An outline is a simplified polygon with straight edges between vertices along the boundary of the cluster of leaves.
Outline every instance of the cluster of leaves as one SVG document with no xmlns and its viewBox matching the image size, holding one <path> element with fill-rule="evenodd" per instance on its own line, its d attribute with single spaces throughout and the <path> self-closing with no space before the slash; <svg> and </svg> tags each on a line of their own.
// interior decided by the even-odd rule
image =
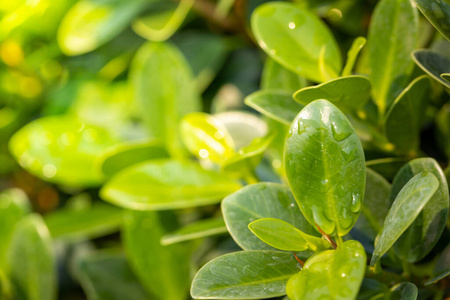
<svg viewBox="0 0 450 300">
<path fill-rule="evenodd" d="M 88 299 L 136 299 L 183 300 L 192 298 L 221 299 L 440 299 L 449 295 L 450 251 L 449 190 L 446 177 L 450 148 L 449 72 L 450 5 L 447 0 L 321 0 L 271 1 L 147 0 L 52 0 L 0 3 L 0 43 L 2 105 L 0 109 L 0 170 L 2 187 L 21 187 L 4 190 L 0 196 L 0 298 L 48 300 L 69 297 L 81 286 Z M 343 66 L 342 49 L 348 50 Z"/>
</svg>

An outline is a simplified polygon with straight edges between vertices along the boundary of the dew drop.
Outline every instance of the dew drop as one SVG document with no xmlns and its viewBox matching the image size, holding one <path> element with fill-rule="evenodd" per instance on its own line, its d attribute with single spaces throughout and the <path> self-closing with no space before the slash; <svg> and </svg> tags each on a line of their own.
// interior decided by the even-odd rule
<svg viewBox="0 0 450 300">
<path fill-rule="evenodd" d="M 350 228 L 353 224 L 353 217 L 349 211 L 345 208 L 344 207 L 341 211 L 341 212 L 339 220 L 340 221 L 339 224 L 342 229 L 346 229 Z"/>
<path fill-rule="evenodd" d="M 288 26 L 289 26 L 290 29 L 295 29 L 296 28 L 296 24 L 293 22 L 289 22 Z"/>
<path fill-rule="evenodd" d="M 354 213 L 356 213 L 360 211 L 362 202 L 361 199 L 361 195 L 358 193 L 353 193 L 352 196 L 352 201 L 350 206 L 350 210 Z"/>
<path fill-rule="evenodd" d="M 199 155 L 200 157 L 205 159 L 208 158 L 209 154 L 208 150 L 204 149 L 202 149 L 199 151 Z"/>
<path fill-rule="evenodd" d="M 327 233 L 332 233 L 334 230 L 335 226 L 335 222 L 327 218 L 325 214 L 323 212 L 322 208 L 315 205 L 313 205 L 311 209 L 312 209 L 313 217 L 315 222 L 321 229 Z"/>
<path fill-rule="evenodd" d="M 356 157 L 356 150 L 353 144 L 348 144 L 341 148 L 341 152 L 344 158 L 347 162 L 349 162 L 353 161 Z"/>
<path fill-rule="evenodd" d="M 331 127 L 333 136 L 335 140 L 339 142 L 342 141 L 351 135 L 351 132 L 347 126 L 341 124 L 337 124 L 337 123 L 333 121 Z"/>
</svg>

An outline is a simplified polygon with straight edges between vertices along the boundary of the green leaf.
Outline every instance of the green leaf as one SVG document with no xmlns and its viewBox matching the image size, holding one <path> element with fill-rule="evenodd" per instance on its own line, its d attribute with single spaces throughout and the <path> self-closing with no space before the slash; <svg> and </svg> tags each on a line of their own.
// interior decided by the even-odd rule
<svg viewBox="0 0 450 300">
<path fill-rule="evenodd" d="M 442 78 L 448 82 L 450 82 L 450 73 L 443 73 L 442 75 L 441 73 L 441 78 Z"/>
<path fill-rule="evenodd" d="M 193 4 L 194 0 L 181 0 L 179 4 L 167 7 L 162 10 L 154 10 L 149 14 L 134 21 L 132 25 L 133 30 L 139 35 L 151 41 L 164 41 L 170 38 L 179 28 L 188 14 Z"/>
<path fill-rule="evenodd" d="M 197 113 L 191 113 L 183 117 L 180 127 L 180 131 L 182 139 L 185 145 L 190 152 L 199 158 L 206 159 L 218 164 L 222 164 L 226 159 L 234 153 L 234 143 L 231 136 L 225 126 L 221 122 L 211 115 L 199 112 Z"/>
<path fill-rule="evenodd" d="M 129 23 L 149 2 L 141 0 L 135 0 L 124 2 L 120 0 L 92 1 L 94 0 L 83 0 L 76 3 L 67 13 L 61 22 L 57 37 L 58 43 L 62 51 L 67 55 L 80 55 L 94 50 L 112 39 L 127 27 Z"/>
<path fill-rule="evenodd" d="M 83 209 L 63 208 L 46 215 L 44 219 L 52 238 L 67 240 L 89 239 L 101 237 L 114 232 L 117 232 L 123 221 L 123 210 L 114 206 L 103 203 L 99 203 L 87 208 Z"/>
<path fill-rule="evenodd" d="M 432 50 L 424 49 L 419 49 L 421 50 L 416 50 L 411 54 L 412 58 L 417 65 L 426 73 L 431 77 L 437 81 L 442 84 L 447 88 L 450 88 L 450 82 L 443 79 L 440 75 L 449 71 L 450 69 L 450 58 Z"/>
<path fill-rule="evenodd" d="M 354 227 L 365 234 L 373 240 L 375 240 L 376 235 L 382 227 L 385 219 L 389 210 L 390 204 L 389 198 L 391 189 L 390 183 L 383 177 L 369 168 L 366 169 L 366 183 L 364 200 L 362 206 L 360 215 Z"/>
<path fill-rule="evenodd" d="M 364 155 L 360 141 L 355 131 L 343 113 L 327 100 L 317 100 L 307 105 L 298 115 L 292 124 L 285 143 L 285 163 L 288 182 L 300 208 L 310 224 L 317 224 L 326 234 L 335 234 L 342 236 L 348 233 L 355 223 L 359 215 L 364 194 L 365 180 L 365 168 Z"/>
<path fill-rule="evenodd" d="M 421 172 L 410 179 L 403 187 L 398 194 L 392 193 L 396 198 L 390 209 L 383 226 L 377 237 L 375 249 L 370 263 L 372 267 L 392 246 L 397 240 L 408 228 L 410 226 L 439 187 L 439 182 L 434 174 L 427 172 Z"/>
<path fill-rule="evenodd" d="M 161 246 L 160 239 L 167 233 L 174 230 L 177 225 L 177 221 L 174 215 L 170 212 L 151 212 L 129 211 L 125 219 L 125 225 L 123 231 L 123 238 L 125 250 L 129 261 L 135 273 L 140 281 L 149 292 L 155 296 L 151 299 L 166 300 L 185 300 L 187 296 L 190 281 L 189 277 L 191 248 L 189 244 L 176 244 L 168 246 Z"/>
<path fill-rule="evenodd" d="M 430 172 L 438 179 L 439 183 L 438 189 L 424 207 L 413 223 L 393 246 L 399 256 L 412 263 L 418 261 L 426 256 L 432 249 L 440 237 L 445 227 L 449 209 L 449 194 L 447 181 L 444 173 L 437 162 L 431 158 L 420 158 L 411 161 L 398 172 L 393 182 L 390 202 L 392 203 L 403 187 L 413 176 L 422 172 Z"/>
<path fill-rule="evenodd" d="M 217 218 L 213 218 L 199 221 L 188 225 L 166 235 L 161 238 L 161 245 L 168 245 L 194 239 L 202 238 L 220 234 L 228 232 L 224 221 L 222 217 Z"/>
<path fill-rule="evenodd" d="M 274 249 L 260 240 L 249 230 L 248 226 L 252 221 L 262 218 L 276 218 L 287 222 L 304 232 L 311 235 L 318 235 L 317 231 L 306 221 L 298 207 L 288 187 L 274 183 L 259 183 L 257 184 L 249 185 L 230 195 L 222 201 L 222 213 L 229 232 L 238 245 L 245 250 L 272 250 Z"/>
<path fill-rule="evenodd" d="M 347 54 L 347 61 L 342 72 L 342 76 L 347 76 L 352 75 L 352 71 L 356 61 L 357 57 L 361 50 L 365 45 L 367 41 L 365 37 L 359 37 L 354 40 L 354 41 L 352 45 Z"/>
<path fill-rule="evenodd" d="M 252 15 L 251 22 L 252 30 L 259 45 L 270 57 L 285 67 L 294 72 L 299 74 L 309 80 L 317 82 L 323 82 L 331 79 L 337 77 L 340 72 L 342 66 L 340 50 L 334 38 L 329 30 L 323 22 L 313 14 L 290 3 L 276 2 L 262 4 L 256 8 Z M 323 63 L 321 69 L 320 62 L 321 58 Z"/>
<path fill-rule="evenodd" d="M 437 144 L 445 155 L 450 159 L 450 103 L 445 103 L 436 114 L 435 120 L 435 124 L 437 131 L 436 138 Z"/>
<path fill-rule="evenodd" d="M 34 175 L 44 180 L 66 186 L 82 187 L 99 185 L 104 179 L 95 167 L 96 158 L 107 148 L 116 144 L 118 140 L 107 131 L 101 128 L 88 125 L 68 116 L 51 116 L 37 119 L 26 125 L 16 132 L 9 142 L 9 149 L 21 166 Z"/>
<path fill-rule="evenodd" d="M 148 160 L 165 158 L 169 157 L 168 153 L 160 143 L 153 141 L 141 141 L 139 142 L 129 142 L 116 145 L 107 149 L 97 160 L 97 165 L 100 166 L 102 172 L 105 176 L 110 177 L 129 166 Z"/>
<path fill-rule="evenodd" d="M 394 300 L 416 300 L 418 296 L 418 288 L 413 283 L 409 282 L 403 282 L 393 287 L 389 299 Z"/>
<path fill-rule="evenodd" d="M 300 271 L 300 267 L 291 253 L 275 251 L 267 251 L 256 250 L 252 251 L 244 251 L 227 254 L 219 257 L 209 262 L 200 269 L 193 280 L 191 290 L 191 297 L 201 299 L 232 299 L 236 298 L 243 299 L 247 299 L 270 298 L 285 295 L 285 288 L 287 280 L 293 275 Z"/>
<path fill-rule="evenodd" d="M 385 295 L 389 295 L 390 291 L 387 285 L 376 280 L 367 278 L 364 278 L 356 300 L 367 300 L 382 299 L 386 300 L 387 296 Z"/>
<path fill-rule="evenodd" d="M 8 252 L 8 266 L 10 278 L 16 288 L 19 299 L 36 300 L 57 300 L 57 286 L 56 261 L 53 253 L 51 237 L 41 217 L 35 213 L 20 220 L 17 225 L 12 238 Z"/>
<path fill-rule="evenodd" d="M 81 284 L 88 299 L 111 300 L 133 299 L 140 300 L 150 299 L 130 268 L 123 254 L 117 253 L 109 253 L 105 251 L 99 251 L 87 255 L 79 259 L 76 263 L 76 275 Z"/>
<path fill-rule="evenodd" d="M 356 241 L 352 240 L 344 243 L 335 250 L 329 250 L 321 252 L 309 258 L 304 265 L 302 271 L 292 277 L 287 284 L 286 289 L 289 299 L 294 300 L 318 300 L 323 299 L 348 300 L 355 299 L 357 295 L 364 276 L 366 265 L 366 254 L 362 245 Z"/>
<path fill-rule="evenodd" d="M 290 125 L 295 117 L 304 106 L 295 102 L 292 98 L 292 93 L 280 90 L 262 90 L 253 93 L 246 97 L 244 101 L 246 105 L 250 106 L 259 112 L 270 118 L 282 123 L 286 125 Z"/>
<path fill-rule="evenodd" d="M 383 115 L 395 98 L 404 87 L 409 75 L 413 69 L 413 64 L 409 55 L 416 48 L 418 40 L 418 15 L 416 10 L 412 5 L 410 0 L 381 0 L 375 8 L 369 30 L 368 40 L 371 71 L 370 79 L 372 84 L 372 95 L 381 115 Z"/>
<path fill-rule="evenodd" d="M 447 246 L 439 256 L 434 266 L 434 267 L 431 278 L 425 283 L 425 285 L 429 285 L 434 283 L 450 275 L 450 245 L 447 245 Z"/>
<path fill-rule="evenodd" d="M 318 85 L 304 88 L 296 92 L 293 97 L 298 102 L 304 105 L 308 104 L 315 100 L 322 99 L 326 99 L 335 105 L 345 113 L 350 113 L 363 108 L 369 100 L 370 96 L 370 82 L 365 76 L 355 75 L 337 78 Z"/>
<path fill-rule="evenodd" d="M 262 75 L 261 84 L 261 89 L 266 90 L 280 90 L 292 94 L 296 91 L 307 86 L 307 82 L 304 78 L 284 67 L 269 57 L 268 57 L 265 62 Z"/>
<path fill-rule="evenodd" d="M 274 138 L 274 134 L 270 134 L 264 137 L 254 139 L 250 144 L 240 149 L 235 153 L 231 156 L 226 159 L 222 166 L 222 170 L 228 173 L 233 174 L 246 174 L 250 170 L 254 170 L 258 165 L 261 161 L 267 148 L 268 148 Z"/>
<path fill-rule="evenodd" d="M 278 249 L 288 251 L 300 251 L 311 250 L 316 252 L 324 250 L 331 247 L 330 243 L 320 238 L 306 234 L 287 222 L 273 218 L 263 218 L 251 222 L 248 226 L 251 231 L 260 239 L 267 244 Z"/>
<path fill-rule="evenodd" d="M 135 99 L 140 106 L 149 131 L 150 137 L 158 139 L 165 145 L 171 155 L 177 157 L 183 156 L 184 152 L 180 137 L 179 128 L 179 124 L 182 117 L 186 114 L 201 110 L 201 103 L 189 65 L 177 48 L 169 44 L 149 42 L 143 45 L 138 51 L 132 63 L 130 75 L 135 91 Z"/>
<path fill-rule="evenodd" d="M 391 158 L 385 158 L 370 160 L 366 161 L 366 166 L 372 169 L 383 176 L 384 177 L 389 180 L 392 181 L 395 176 L 400 168 L 404 166 L 404 164 L 408 162 L 408 158 L 397 157 L 393 157 Z"/>
<path fill-rule="evenodd" d="M 163 160 L 144 162 L 126 169 L 118 173 L 109 180 L 101 189 L 100 194 L 103 199 L 121 207 L 139 210 L 159 210 L 185 208 L 218 203 L 224 197 L 240 188 L 240 184 L 224 175 L 211 170 L 206 170 L 196 163 L 189 161 Z"/>
<path fill-rule="evenodd" d="M 417 7 L 435 28 L 448 40 L 450 40 L 450 18 L 449 20 L 450 12 L 450 4 L 444 0 L 413 0 Z"/>
<path fill-rule="evenodd" d="M 427 104 L 429 99 L 430 83 L 428 76 L 424 75 L 413 80 L 408 86 L 396 99 L 391 106 L 387 113 L 384 125 L 386 136 L 391 143 L 395 146 L 396 150 L 400 153 L 412 155 L 416 154 L 419 148 L 421 127 L 423 123 Z"/>
<path fill-rule="evenodd" d="M 0 195 L 0 265 L 0 269 L 4 268 L 7 262 L 6 254 L 16 225 L 25 215 L 31 211 L 31 207 L 29 203 L 28 199 L 26 195 L 22 190 L 16 189 L 4 190 Z"/>
</svg>

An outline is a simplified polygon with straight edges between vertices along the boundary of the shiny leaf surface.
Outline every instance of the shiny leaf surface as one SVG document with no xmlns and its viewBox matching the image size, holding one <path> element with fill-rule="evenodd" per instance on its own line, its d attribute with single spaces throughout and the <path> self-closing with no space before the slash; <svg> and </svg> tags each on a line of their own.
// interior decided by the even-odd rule
<svg viewBox="0 0 450 300">
<path fill-rule="evenodd" d="M 188 225 L 166 235 L 161 238 L 161 245 L 168 245 L 194 239 L 202 238 L 220 234 L 228 232 L 224 221 L 222 217 L 217 218 L 213 218 L 199 221 Z"/>
<path fill-rule="evenodd" d="M 443 79 L 440 75 L 450 70 L 450 58 L 447 57 L 435 51 L 426 49 L 422 49 L 418 50 L 415 50 L 411 55 L 414 61 L 423 71 L 429 75 L 434 79 L 444 85 L 445 87 L 450 88 L 450 82 Z"/>
<path fill-rule="evenodd" d="M 429 21 L 447 40 L 450 40 L 450 18 L 449 20 L 450 12 L 450 3 L 445 0 L 412 0 L 417 6 L 422 13 Z"/>
<path fill-rule="evenodd" d="M 390 295 L 389 299 L 394 300 L 416 300 L 418 295 L 418 290 L 417 286 L 410 282 L 404 282 L 392 288 L 392 291 Z"/>
</svg>

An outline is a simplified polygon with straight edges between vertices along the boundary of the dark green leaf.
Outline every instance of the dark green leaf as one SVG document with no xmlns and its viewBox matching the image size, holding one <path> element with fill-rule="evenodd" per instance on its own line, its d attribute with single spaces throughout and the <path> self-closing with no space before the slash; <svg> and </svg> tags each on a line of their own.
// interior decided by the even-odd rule
<svg viewBox="0 0 450 300">
<path fill-rule="evenodd" d="M 392 181 L 395 176 L 400 168 L 406 163 L 408 162 L 408 158 L 394 157 L 392 158 L 383 158 L 379 159 L 369 160 L 366 162 L 366 166 L 371 168 L 384 177 L 389 180 Z"/>
<path fill-rule="evenodd" d="M 357 57 L 361 50 L 365 45 L 367 41 L 365 37 L 359 37 L 354 40 L 354 41 L 352 45 L 347 54 L 347 61 L 342 72 L 342 76 L 347 76 L 352 75 L 352 71 L 356 61 Z"/>
<path fill-rule="evenodd" d="M 376 280 L 367 278 L 364 278 L 359 292 L 357 297 L 356 300 L 369 300 L 382 299 L 386 300 L 387 296 L 385 295 L 389 295 L 390 291 L 387 285 Z"/>
<path fill-rule="evenodd" d="M 350 300 L 355 299 L 364 276 L 366 264 L 366 254 L 364 248 L 359 242 L 352 240 L 344 243 L 335 250 L 329 250 L 321 252 L 309 258 L 304 265 L 302 271 L 295 275 L 289 279 L 286 290 L 290 300 L 319 300 L 323 299 L 346 300 Z"/>
<path fill-rule="evenodd" d="M 443 73 L 442 75 L 441 73 L 441 78 L 442 78 L 448 82 L 450 82 L 450 73 Z"/>
<path fill-rule="evenodd" d="M 169 44 L 159 43 L 145 43 L 138 51 L 132 63 L 130 75 L 135 91 L 135 98 L 142 110 L 142 114 L 147 124 L 150 136 L 162 141 L 171 154 L 180 157 L 184 153 L 180 138 L 179 129 L 179 123 L 182 117 L 188 113 L 200 110 L 201 106 L 200 98 L 195 85 L 194 79 L 188 64 L 178 49 Z"/>
<path fill-rule="evenodd" d="M 117 144 L 118 140 L 112 137 L 110 133 L 101 128 L 88 125 L 68 116 L 51 116 L 38 119 L 28 124 L 15 133 L 9 143 L 9 149 L 21 166 L 33 174 L 45 180 L 63 185 L 79 187 L 99 185 L 103 180 L 102 174 L 95 168 L 96 158 L 107 148 Z"/>
<path fill-rule="evenodd" d="M 194 223 L 181 228 L 162 237 L 161 242 L 162 245 L 168 245 L 181 242 L 220 234 L 227 233 L 227 229 L 224 221 L 222 217 L 218 217 L 220 218 L 215 218 L 203 220 Z"/>
<path fill-rule="evenodd" d="M 364 155 L 360 141 L 355 131 L 343 113 L 338 110 L 334 105 L 325 100 L 318 100 L 309 104 L 301 111 L 292 124 L 286 140 L 285 149 L 285 162 L 287 178 L 292 191 L 303 213 L 310 224 L 316 224 L 324 231 L 329 234 L 335 234 L 342 236 L 348 233 L 355 223 L 359 215 L 364 194 L 365 180 L 365 168 Z"/>
<path fill-rule="evenodd" d="M 416 64 L 425 72 L 429 75 L 434 79 L 444 85 L 445 87 L 450 88 L 450 83 L 439 76 L 443 73 L 449 72 L 450 68 L 450 58 L 447 57 L 439 53 L 432 50 L 424 49 L 415 50 L 411 55 Z"/>
<path fill-rule="evenodd" d="M 147 2 L 142 0 L 135 0 L 124 2 L 120 0 L 92 1 L 94 0 L 83 0 L 76 3 L 67 13 L 61 23 L 58 32 L 58 42 L 61 49 L 66 55 L 79 55 L 94 50 L 112 39 L 128 26 L 130 21 L 146 6 Z"/>
<path fill-rule="evenodd" d="M 176 217 L 170 212 L 149 212 L 129 211 L 127 215 L 123 232 L 123 236 L 126 253 L 129 261 L 138 278 L 147 290 L 159 300 L 185 300 L 187 296 L 190 281 L 189 277 L 191 246 L 184 244 L 176 244 L 168 246 L 162 246 L 159 241 L 164 235 L 176 228 L 177 224 Z"/>
<path fill-rule="evenodd" d="M 427 104 L 429 99 L 430 83 L 429 77 L 425 75 L 415 79 L 408 86 L 396 99 L 391 106 L 387 113 L 384 126 L 387 138 L 395 147 L 398 153 L 414 155 L 418 150 L 420 139 L 421 128 L 423 123 Z"/>
<path fill-rule="evenodd" d="M 305 106 L 315 100 L 322 99 L 326 99 L 335 105 L 344 112 L 347 113 L 353 112 L 364 107 L 369 100 L 370 96 L 370 82 L 367 77 L 356 75 L 352 75 L 344 77 L 340 77 L 315 86 L 303 88 L 294 94 L 294 99 Z"/>
<path fill-rule="evenodd" d="M 410 262 L 415 262 L 421 259 L 430 252 L 438 240 L 445 227 L 449 208 L 449 196 L 448 187 L 445 175 L 443 171 L 435 160 L 431 158 L 420 158 L 411 161 L 400 170 L 394 179 L 392 189 L 390 201 L 392 203 L 403 187 L 413 176 L 422 172 L 430 172 L 439 180 L 439 186 L 436 192 L 425 206 L 414 222 L 402 236 L 398 240 L 394 246 L 394 248 L 399 255 Z"/>
<path fill-rule="evenodd" d="M 416 10 L 412 5 L 410 0 L 381 0 L 377 5 L 373 14 L 369 30 L 368 41 L 370 56 L 371 75 L 370 76 L 373 90 L 372 94 L 380 113 L 384 114 L 396 97 L 404 87 L 407 79 L 413 68 L 413 64 L 409 55 L 416 47 L 418 39 L 418 15 Z"/>
<path fill-rule="evenodd" d="M 130 142 L 116 145 L 108 149 L 99 157 L 98 162 L 104 175 L 110 177 L 125 168 L 138 163 L 148 160 L 166 158 L 170 157 L 167 152 L 159 143 L 153 141 L 145 141 L 141 142 Z"/>
<path fill-rule="evenodd" d="M 99 203 L 85 209 L 77 209 L 63 208 L 46 215 L 44 220 L 52 237 L 60 239 L 68 240 L 87 239 L 100 237 L 117 231 L 123 222 L 123 210 L 114 206 L 102 203 Z"/>
<path fill-rule="evenodd" d="M 391 187 L 390 183 L 383 177 L 369 168 L 366 169 L 366 183 L 364 200 L 362 206 L 361 213 L 355 225 L 355 228 L 361 231 L 373 240 L 375 240 L 376 235 L 382 227 L 390 206 L 389 198 Z"/>
<path fill-rule="evenodd" d="M 145 300 L 150 298 L 145 291 L 130 268 L 124 256 L 119 253 L 108 253 L 107 251 L 90 254 L 78 260 L 75 267 L 77 276 L 89 300 L 119 300 L 128 299 Z"/>
<path fill-rule="evenodd" d="M 249 299 L 268 298 L 285 295 L 285 289 L 286 283 L 290 277 L 300 271 L 300 267 L 291 253 L 275 251 L 267 251 L 255 250 L 253 251 L 245 251 L 232 253 L 221 256 L 209 262 L 200 269 L 194 278 L 191 289 L 191 294 L 193 298 L 204 299 L 232 299 L 236 298 L 243 299 Z"/>
<path fill-rule="evenodd" d="M 448 40 L 450 40 L 450 4 L 444 0 L 413 0 L 419 9 L 435 28 Z"/>
<path fill-rule="evenodd" d="M 306 221 L 298 207 L 289 189 L 283 185 L 272 183 L 259 183 L 247 186 L 235 193 L 225 198 L 222 203 L 222 211 L 229 232 L 238 245 L 245 250 L 272 250 L 274 249 L 257 238 L 248 228 L 249 223 L 257 219 L 264 218 L 278 218 L 291 224 L 307 234 L 318 235 L 315 229 Z"/>
<path fill-rule="evenodd" d="M 260 239 L 267 244 L 278 249 L 288 251 L 300 251 L 311 250 L 317 252 L 324 250 L 331 247 L 330 243 L 323 239 L 313 236 L 304 233 L 292 225 L 284 221 L 274 218 L 263 218 L 251 222 L 248 226 L 251 231 Z"/>
<path fill-rule="evenodd" d="M 418 288 L 413 283 L 409 282 L 404 282 L 392 288 L 392 291 L 389 298 L 391 300 L 416 300 L 418 295 Z"/>
<path fill-rule="evenodd" d="M 433 173 L 426 172 L 422 172 L 411 178 L 402 188 L 399 193 L 392 193 L 396 198 L 387 215 L 382 229 L 379 233 L 377 237 L 375 248 L 370 264 L 373 266 L 392 246 L 397 240 L 408 228 L 414 221 L 439 187 L 439 181 Z"/>
<path fill-rule="evenodd" d="M 280 90 L 292 94 L 296 91 L 307 86 L 307 83 L 305 79 L 297 74 L 287 69 L 269 57 L 268 57 L 265 62 L 262 75 L 261 84 L 261 89 L 268 90 Z"/>
<path fill-rule="evenodd" d="M 163 160 L 156 160 L 139 164 L 126 169 L 118 173 L 114 176 L 103 186 L 100 193 L 102 198 L 121 207 L 139 210 L 153 210 L 174 209 L 212 204 L 220 202 L 222 198 L 235 191 L 240 188 L 240 184 L 224 175 L 215 171 L 203 169 L 199 164 L 189 161 Z"/>
<path fill-rule="evenodd" d="M 263 114 L 273 119 L 286 125 L 290 125 L 295 117 L 304 106 L 299 104 L 292 99 L 292 93 L 279 90 L 261 90 L 249 95 L 245 99 L 245 104 L 253 108 Z"/>
<path fill-rule="evenodd" d="M 450 275 L 450 245 L 447 245 L 443 252 L 439 255 L 434 267 L 432 274 L 432 277 L 424 284 L 428 285 L 436 282 Z"/>
<path fill-rule="evenodd" d="M 18 299 L 35 300 L 57 300 L 57 284 L 56 263 L 53 251 L 51 238 L 49 232 L 40 216 L 36 214 L 32 214 L 20 220 L 15 229 L 8 252 L 8 263 L 9 275 L 18 293 Z"/>
<path fill-rule="evenodd" d="M 253 12 L 251 22 L 252 30 L 261 48 L 273 59 L 288 69 L 305 77 L 306 79 L 318 82 L 323 82 L 331 79 L 337 77 L 340 72 L 342 65 L 340 51 L 334 38 L 329 30 L 322 21 L 313 14 L 290 3 L 276 2 L 262 4 Z"/>
</svg>

